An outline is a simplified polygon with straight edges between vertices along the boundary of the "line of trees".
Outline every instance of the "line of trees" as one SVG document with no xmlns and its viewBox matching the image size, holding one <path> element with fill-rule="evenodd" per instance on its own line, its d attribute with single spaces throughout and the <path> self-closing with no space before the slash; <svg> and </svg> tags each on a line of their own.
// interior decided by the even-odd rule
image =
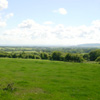
<svg viewBox="0 0 100 100">
<path fill-rule="evenodd" d="M 0 57 L 16 58 L 33 59 L 44 59 L 53 60 L 60 61 L 75 62 L 82 62 L 86 60 L 87 61 L 100 61 L 100 49 L 96 50 L 94 50 L 89 53 L 85 54 L 81 55 L 83 54 L 71 53 L 66 53 L 58 51 L 50 52 L 51 53 L 47 52 L 41 52 L 31 53 L 29 54 L 24 52 L 20 53 L 15 53 L 11 52 L 13 53 L 2 52 L 0 53 Z"/>
<path fill-rule="evenodd" d="M 28 54 L 23 52 L 18 54 L 16 53 L 6 53 L 4 52 L 0 53 L 0 57 L 16 58 L 32 59 L 46 59 L 50 60 L 63 61 L 68 61 L 79 62 L 83 62 L 83 60 L 84 60 L 82 56 L 78 54 L 72 54 L 70 53 L 66 54 L 59 51 L 55 51 L 51 53 L 43 52 L 41 52 L 37 54 Z"/>
</svg>

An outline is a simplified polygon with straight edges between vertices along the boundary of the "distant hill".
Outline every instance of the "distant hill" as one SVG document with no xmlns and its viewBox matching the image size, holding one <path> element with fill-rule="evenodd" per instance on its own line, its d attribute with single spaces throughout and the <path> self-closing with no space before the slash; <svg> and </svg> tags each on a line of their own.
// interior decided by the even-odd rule
<svg viewBox="0 0 100 100">
<path fill-rule="evenodd" d="M 91 44 L 82 44 L 76 46 L 80 47 L 100 47 L 100 43 L 95 43 Z"/>
</svg>

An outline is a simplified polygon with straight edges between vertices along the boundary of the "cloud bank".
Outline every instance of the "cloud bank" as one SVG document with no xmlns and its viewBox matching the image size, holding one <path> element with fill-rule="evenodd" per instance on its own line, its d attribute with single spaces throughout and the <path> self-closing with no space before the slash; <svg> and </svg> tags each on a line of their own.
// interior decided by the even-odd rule
<svg viewBox="0 0 100 100">
<path fill-rule="evenodd" d="M 62 24 L 55 25 L 54 27 L 48 25 L 40 24 L 31 19 L 27 19 L 29 20 L 25 20 L 21 23 L 14 29 L 5 31 L 1 36 L 0 34 L 0 42 L 4 43 L 2 44 L 6 44 L 8 43 L 12 45 L 16 44 L 19 45 L 63 45 L 61 46 L 66 45 L 74 45 L 82 43 L 95 43 L 99 42 L 100 44 L 100 20 L 96 20 L 92 22 L 90 26 L 86 26 L 84 25 L 76 27 L 67 27 Z M 2 39 L 3 37 L 3 41 Z"/>
</svg>

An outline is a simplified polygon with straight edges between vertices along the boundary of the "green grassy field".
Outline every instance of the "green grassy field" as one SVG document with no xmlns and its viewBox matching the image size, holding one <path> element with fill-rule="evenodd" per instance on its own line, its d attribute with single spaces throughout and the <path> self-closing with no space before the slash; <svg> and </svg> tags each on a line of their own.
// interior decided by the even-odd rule
<svg viewBox="0 0 100 100">
<path fill-rule="evenodd" d="M 72 63 L 53 61 L 38 60 L 24 59 L 5 59 L 1 58 L 0 61 L 0 100 L 100 100 L 100 64 L 90 63 Z M 14 84 L 10 87 L 7 85 L 10 84 L 11 86 L 12 82 Z"/>
</svg>

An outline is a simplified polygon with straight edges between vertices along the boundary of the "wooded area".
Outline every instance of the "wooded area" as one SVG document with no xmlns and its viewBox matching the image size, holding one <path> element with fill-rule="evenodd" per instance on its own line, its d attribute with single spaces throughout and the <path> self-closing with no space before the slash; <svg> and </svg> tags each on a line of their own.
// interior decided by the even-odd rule
<svg viewBox="0 0 100 100">
<path fill-rule="evenodd" d="M 16 58 L 32 59 L 42 59 L 55 60 L 60 61 L 75 62 L 91 61 L 100 61 L 99 59 L 100 57 L 100 49 L 94 48 L 67 48 L 63 47 L 65 48 L 61 47 L 1 47 L 0 50 L 0 57 Z"/>
</svg>

